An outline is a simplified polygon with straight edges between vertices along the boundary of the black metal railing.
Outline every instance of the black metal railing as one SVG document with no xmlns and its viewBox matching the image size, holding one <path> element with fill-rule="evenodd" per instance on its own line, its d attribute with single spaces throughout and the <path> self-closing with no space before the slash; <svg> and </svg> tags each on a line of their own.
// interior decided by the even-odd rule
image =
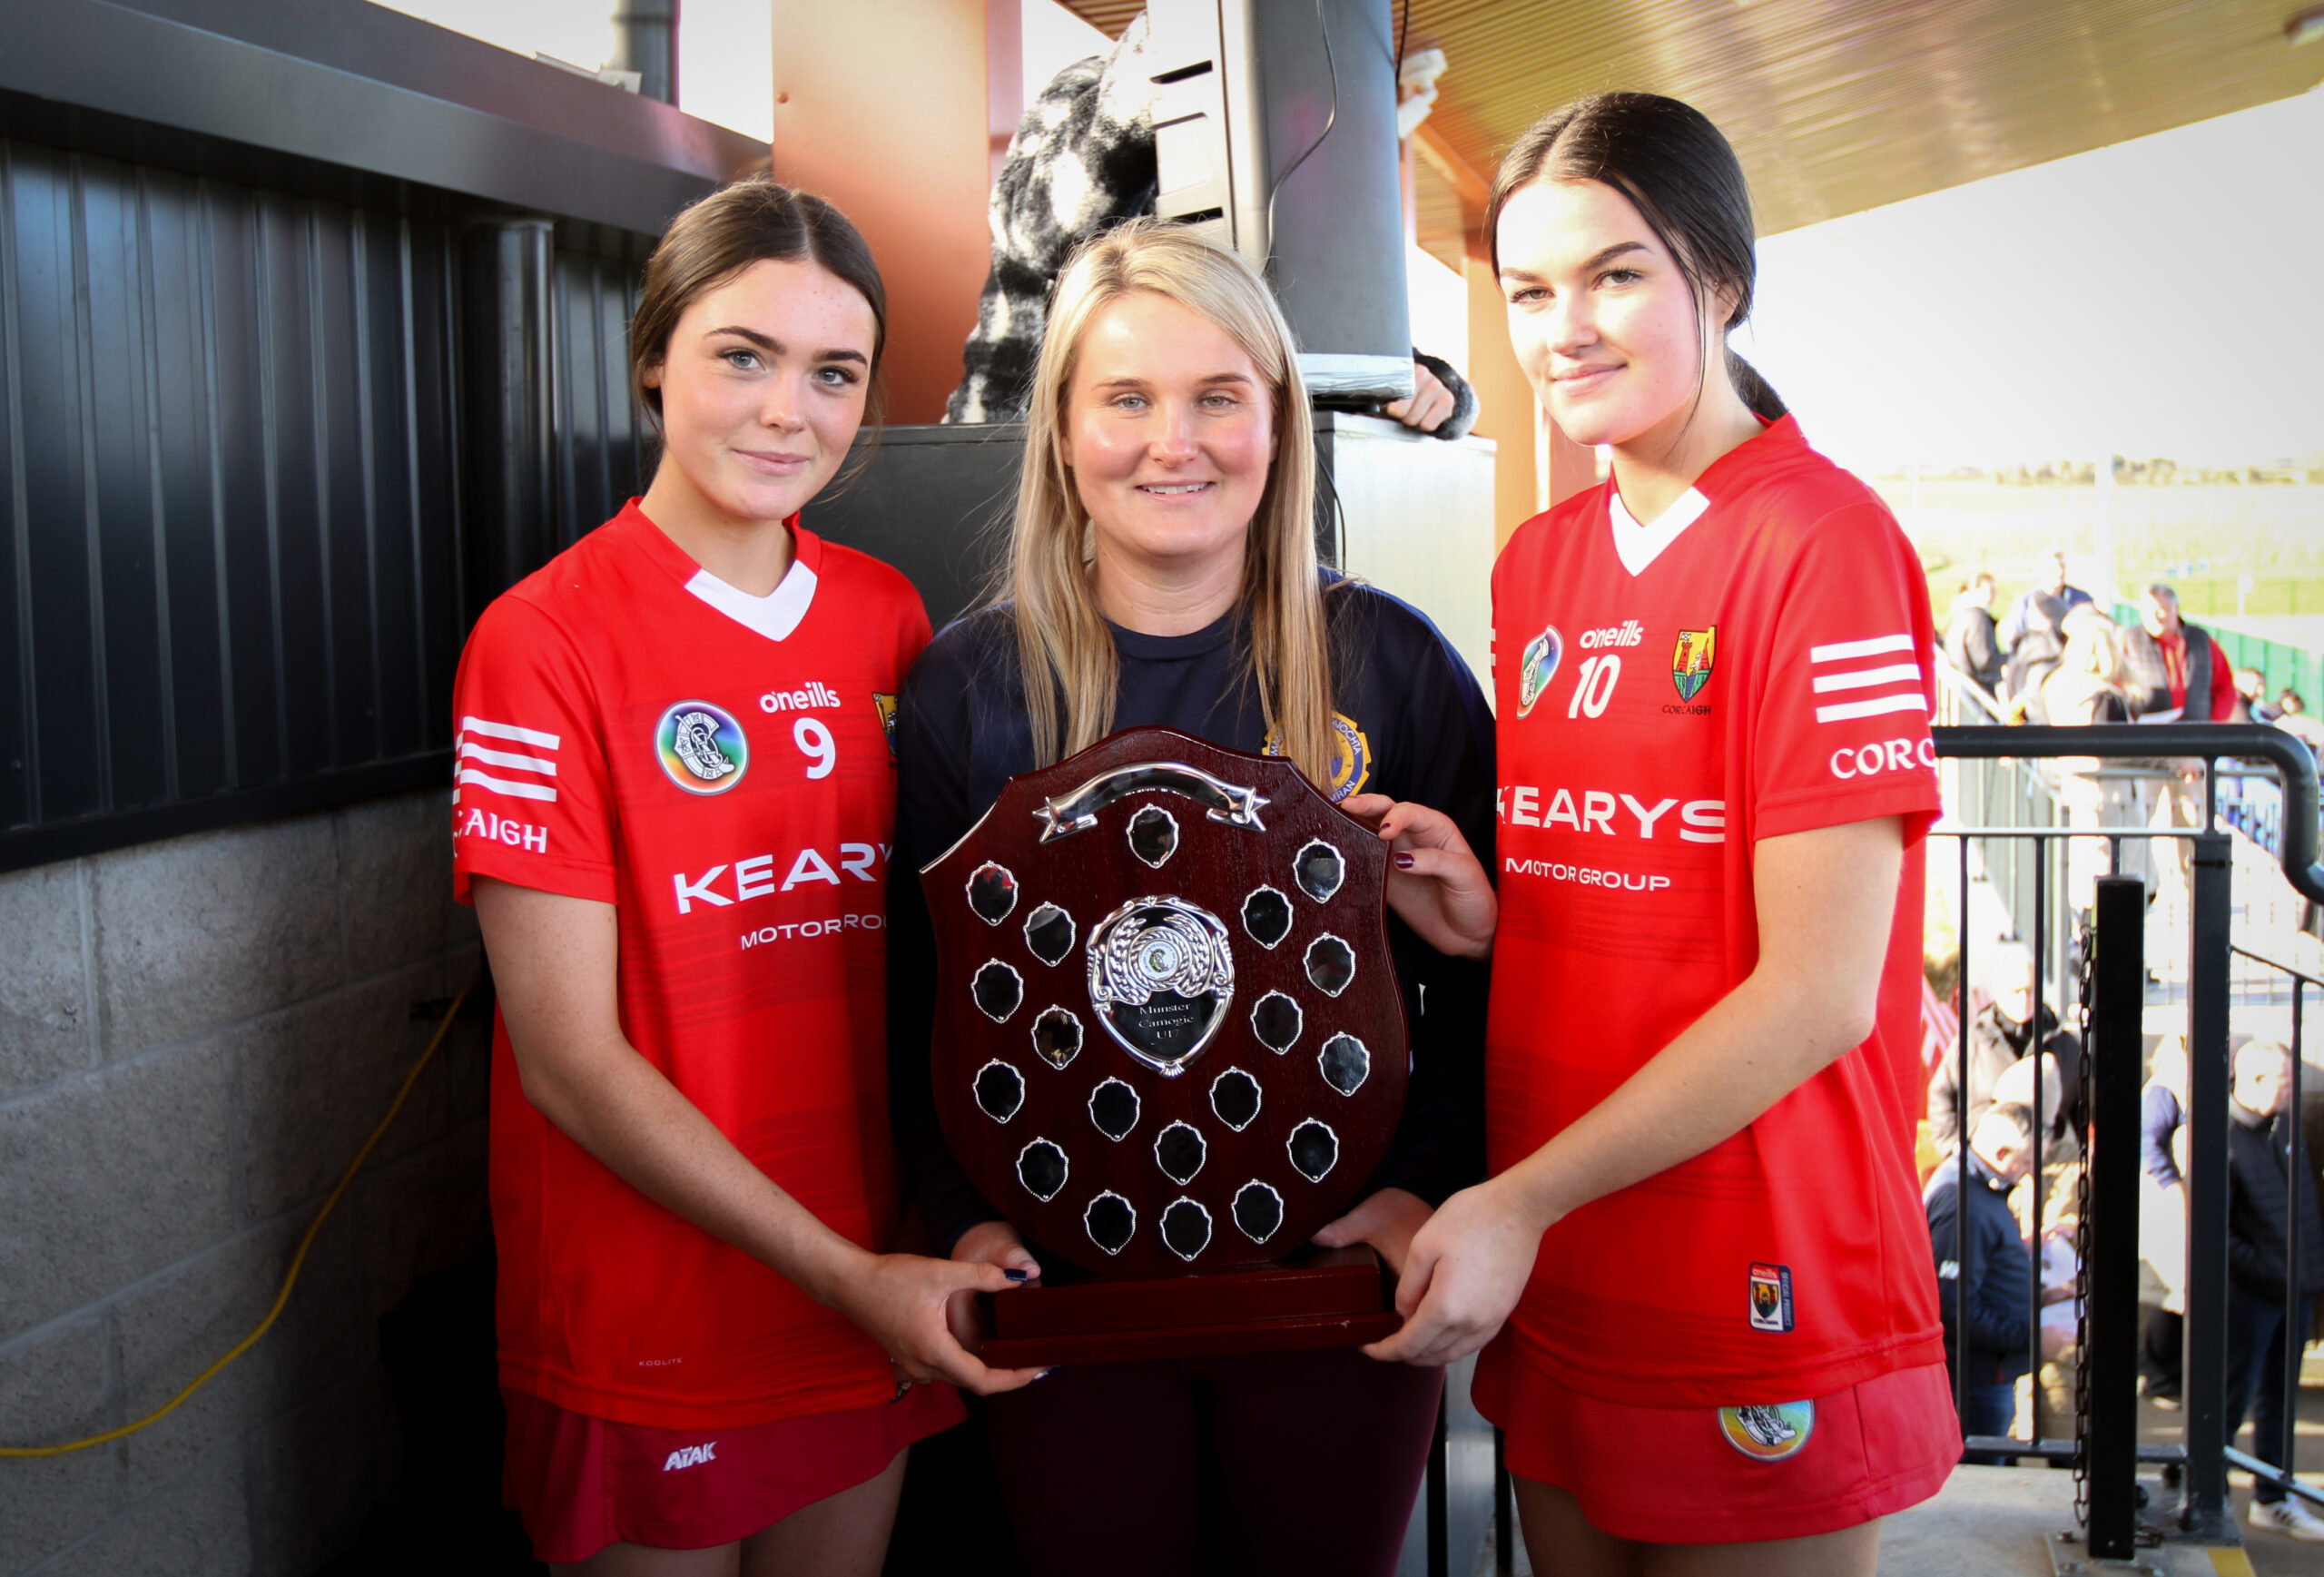
<svg viewBox="0 0 2324 1577">
<path fill-rule="evenodd" d="M 2035 1425 L 2025 1437 L 1974 1437 L 1970 1450 L 2072 1461 L 2085 1483 L 2089 1553 L 2127 1559 L 2140 1542 L 2138 1463 L 2170 1463 L 2184 1476 L 2175 1533 L 2198 1539 L 2232 1540 L 2225 1474 L 2230 1466 L 2252 1473 L 2310 1501 L 2324 1498 L 2280 1468 L 2231 1448 L 2227 1424 L 2229 1020 L 2231 954 L 2292 980 L 2292 1107 L 2299 1113 L 2302 1010 L 2312 976 L 2233 941 L 2233 833 L 2221 831 L 2220 763 L 2269 762 L 2280 789 L 2268 831 L 2286 881 L 2310 902 L 2324 903 L 2324 867 L 2319 864 L 2317 762 L 2303 742 L 2262 724 L 2178 724 L 2070 727 L 1955 726 L 1935 729 L 1938 756 L 1959 761 L 2183 759 L 2203 763 L 2202 817 L 2195 827 L 2061 826 L 2045 814 L 2036 825 L 1940 823 L 1935 833 L 1958 839 L 1961 943 L 1955 1152 L 1956 1187 L 1967 1188 L 1971 845 L 1984 841 L 2033 848 L 2032 951 L 2043 961 L 2051 954 L 2049 886 L 2056 843 L 2077 836 L 2106 839 L 2109 875 L 2097 880 L 2081 944 L 2087 1108 L 2080 1132 L 2078 1396 L 2072 1440 L 2041 1436 L 2043 1167 L 2036 1165 L 2028 1336 Z M 2119 875 L 2125 840 L 2182 840 L 2191 851 L 2187 915 L 2187 1229 L 2182 1443 L 2140 1445 L 2136 1432 L 2138 1144 L 2146 964 L 2144 887 Z M 2307 1330 L 2298 1302 L 2297 1208 L 2286 1285 L 2294 1305 L 2285 1340 L 2284 1415 L 2295 1417 L 2300 1354 Z M 2035 1126 L 2046 1142 L 2039 1024 L 2053 977 L 2038 969 L 2033 1040 Z M 2295 1116 L 2290 1176 L 2306 1187 Z M 1955 1346 L 1956 1384 L 1965 1370 L 1965 1345 Z M 1955 1342 L 1965 1344 L 1965 1320 L 1955 1318 Z"/>
<path fill-rule="evenodd" d="M 1935 754 L 1956 768 L 1948 785 L 1948 817 L 1930 835 L 1956 839 L 1959 922 L 1955 1152 L 1945 1160 L 1965 1192 L 1970 1084 L 1972 876 L 1990 871 L 2004 912 L 2036 959 L 2033 1109 L 2043 1143 L 2049 1138 L 2039 1032 L 2042 1005 L 2063 1006 L 2070 972 L 2083 1013 L 2083 1121 L 2070 1125 L 2083 1148 L 2077 1204 L 2080 1317 L 2071 1437 L 2043 1434 L 2040 1251 L 2048 1178 L 2035 1165 L 2028 1314 L 2033 1424 L 2026 1436 L 1970 1436 L 1965 1449 L 2073 1464 L 2083 1485 L 2077 1500 L 2090 1555 L 2121 1561 L 2162 1534 L 2205 1542 L 2234 1541 L 2225 1476 L 2231 1466 L 2324 1504 L 2324 1493 L 2230 1445 L 2226 1401 L 2230 957 L 2291 981 L 2291 1111 L 2299 1111 L 2305 992 L 2324 981 L 2232 940 L 2234 841 L 2240 833 L 2274 857 L 2290 887 L 2311 903 L 2324 904 L 2317 760 L 2299 739 L 2261 724 L 2011 726 L 1977 723 L 1935 727 Z M 2125 843 L 2180 841 L 2190 848 L 2185 958 L 2153 961 L 2185 975 L 2189 1064 L 2187 1255 L 2181 1441 L 2141 1441 L 2138 1424 L 2140 1144 L 2144 1008 L 2150 996 L 2146 882 L 2121 874 Z M 2176 772 L 2103 764 L 2191 760 L 2203 764 L 2201 819 L 2197 826 L 2084 825 L 2061 801 L 2058 779 L 2030 769 L 2069 758 L 2096 758 L 2096 774 L 2165 781 Z M 2104 841 L 2107 874 L 2094 880 L 2086 916 L 2065 908 L 2059 846 L 2081 838 Z M 1516 1522 L 1496 1431 L 1492 1518 L 1498 1572 L 1512 1570 Z M 2257 778 L 2250 763 L 2268 763 L 2277 792 L 2260 824 L 2238 813 L 2248 793 L 2221 803 L 2221 780 Z M 2159 1527 L 2136 1480 L 2140 1465 L 2163 1464 L 2183 1491 L 2168 1530 Z M 2307 1326 L 2294 1308 L 2280 1378 L 2287 1418 L 2294 1417 Z M 1427 1514 L 1443 1519 L 1442 1467 L 1432 1471 Z M 2303 1183 L 2306 1161 L 2294 1121 L 2290 1175 Z M 1945 708 L 1946 716 L 1983 716 L 1973 697 Z M 2287 1287 L 2299 1287 L 2296 1229 L 2287 1265 Z M 1443 1572 L 1442 1542 L 1432 1539 L 1430 1572 Z M 2002 845 L 2002 856 L 1976 860 L 1979 843 Z M 1966 1369 L 1955 1346 L 1956 1386 Z"/>
</svg>

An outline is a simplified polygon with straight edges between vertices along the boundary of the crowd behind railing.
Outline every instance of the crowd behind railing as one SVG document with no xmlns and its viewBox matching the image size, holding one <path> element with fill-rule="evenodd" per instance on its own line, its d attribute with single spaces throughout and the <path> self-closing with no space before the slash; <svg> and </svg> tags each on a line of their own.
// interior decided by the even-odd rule
<svg viewBox="0 0 2324 1577">
<path fill-rule="evenodd" d="M 2273 764 L 2125 759 L 2119 755 L 1957 763 L 1946 793 L 1953 820 L 2001 889 L 2031 861 L 2030 904 L 2003 891 L 2017 939 L 1987 945 L 1979 967 L 1957 969 L 1954 1012 L 1968 1017 L 1955 1046 L 1929 1059 L 1925 1198 L 1965 1436 L 2013 1437 L 2028 1447 L 2074 1435 L 2083 1269 L 2077 1249 L 2088 1128 L 2083 1039 L 2062 1017 L 2098 875 L 2138 875 L 2148 889 L 2148 981 L 2186 962 L 2190 834 L 2232 828 L 2271 853 L 2281 852 L 2285 799 Z M 2271 724 L 2319 753 L 2324 731 L 2290 686 L 2270 701 L 2257 670 L 2234 671 L 2216 637 L 2182 616 L 2170 586 L 2146 587 L 2135 623 L 2120 622 L 2067 577 L 2062 552 L 2053 577 L 1994 617 L 1994 582 L 1984 575 L 1962 588 L 1946 619 L 1941 722 L 2065 725 L 2175 722 Z M 2299 1028 L 2290 1040 L 2235 1038 L 2229 1106 L 2225 1431 L 2230 1443 L 2249 1415 L 2256 1462 L 2290 1468 L 2292 1402 L 2315 1297 L 2324 1291 L 2324 1228 L 2306 1146 L 2297 1144 Z M 2187 1278 L 2187 1038 L 2168 1033 L 2152 1050 L 2143 1091 L 2138 1223 L 2142 1316 L 2140 1390 L 2157 1409 L 2179 1410 Z M 2307 1542 L 2324 1542 L 2324 1521 L 2280 1479 L 2258 1476 L 2250 1523 Z M 2019 828 L 2020 841 L 1976 840 L 1978 826 Z M 2318 912 L 2293 898 L 2299 930 L 2317 932 Z M 1972 1451 L 1968 1461 L 2005 1462 L 2012 1453 Z M 2262 918 L 2240 891 L 2245 922 Z"/>
<path fill-rule="evenodd" d="M 2052 550 L 2053 575 L 1996 615 L 1997 582 L 1983 571 L 1961 586 L 1946 615 L 1943 649 L 1955 673 L 1973 682 L 1994 721 L 2068 726 L 2102 723 L 2256 722 L 2273 724 L 2300 739 L 2313 751 L 2324 750 L 2324 723 L 2308 712 L 2306 698 L 2288 685 L 2270 700 L 2265 677 L 2256 667 L 2236 668 L 2217 636 L 2182 616 L 2175 588 L 2160 581 L 2142 590 L 2136 623 L 2117 622 L 2089 591 L 2070 583 L 2063 550 Z"/>
</svg>

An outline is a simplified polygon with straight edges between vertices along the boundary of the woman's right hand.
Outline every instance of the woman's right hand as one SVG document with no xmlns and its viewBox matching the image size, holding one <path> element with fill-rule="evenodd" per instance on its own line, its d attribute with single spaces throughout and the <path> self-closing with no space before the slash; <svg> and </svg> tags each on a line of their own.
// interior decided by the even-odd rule
<svg viewBox="0 0 2324 1577">
<path fill-rule="evenodd" d="M 1452 820 L 1437 810 L 1383 794 L 1357 794 L 1343 802 L 1340 808 L 1372 828 L 1393 850 L 1386 893 L 1390 907 L 1425 941 L 1446 955 L 1482 959 L 1490 955 L 1498 916 L 1497 897 L 1488 875 Z"/>
<path fill-rule="evenodd" d="M 1509 1186 L 1498 1178 L 1452 1194 L 1413 1237 L 1399 1281 L 1395 1306 L 1404 1323 L 1395 1334 L 1360 1349 L 1375 1359 L 1433 1366 L 1449 1364 L 1481 1348 L 1499 1331 L 1526 1289 L 1546 1225 L 1508 1197 Z"/>
<path fill-rule="evenodd" d="M 911 1254 L 867 1255 L 837 1281 L 829 1302 L 885 1348 L 900 1377 L 911 1381 L 944 1380 L 982 1396 L 1020 1388 L 1041 1375 L 1039 1368 L 1002 1370 L 987 1366 L 964 1346 L 950 1319 L 956 1300 L 968 1305 L 973 1293 L 999 1293 L 1018 1286 L 997 1263 L 935 1259 Z"/>
</svg>

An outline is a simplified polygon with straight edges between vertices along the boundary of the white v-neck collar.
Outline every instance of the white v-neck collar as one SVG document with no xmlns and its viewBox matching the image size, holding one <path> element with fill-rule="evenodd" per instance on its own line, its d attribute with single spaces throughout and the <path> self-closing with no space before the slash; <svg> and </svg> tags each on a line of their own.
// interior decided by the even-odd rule
<svg viewBox="0 0 2324 1577">
<path fill-rule="evenodd" d="M 1691 487 L 1672 503 L 1651 526 L 1641 526 L 1630 515 L 1618 492 L 1609 488 L 1609 507 L 1614 547 L 1627 571 L 1634 577 L 1643 573 L 1683 532 L 1709 508 L 1709 499 Z"/>
<path fill-rule="evenodd" d="M 761 597 L 745 593 L 701 568 L 684 584 L 686 590 L 714 608 L 773 641 L 783 641 L 796 629 L 808 613 L 819 579 L 803 557 L 796 557 L 775 590 Z"/>
</svg>

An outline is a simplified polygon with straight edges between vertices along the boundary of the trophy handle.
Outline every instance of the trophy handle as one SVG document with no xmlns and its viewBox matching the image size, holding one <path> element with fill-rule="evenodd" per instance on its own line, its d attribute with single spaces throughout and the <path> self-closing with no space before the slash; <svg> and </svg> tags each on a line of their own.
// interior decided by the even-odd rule
<svg viewBox="0 0 2324 1577">
<path fill-rule="evenodd" d="M 1039 841 L 1042 845 L 1093 828 L 1099 811 L 1128 794 L 1158 789 L 1181 794 L 1203 806 L 1209 820 L 1248 831 L 1265 831 L 1258 811 L 1270 802 L 1251 787 L 1235 784 L 1183 763 L 1157 762 L 1130 764 L 1095 775 L 1069 793 L 1049 798 L 1033 813 L 1045 823 Z"/>
</svg>

